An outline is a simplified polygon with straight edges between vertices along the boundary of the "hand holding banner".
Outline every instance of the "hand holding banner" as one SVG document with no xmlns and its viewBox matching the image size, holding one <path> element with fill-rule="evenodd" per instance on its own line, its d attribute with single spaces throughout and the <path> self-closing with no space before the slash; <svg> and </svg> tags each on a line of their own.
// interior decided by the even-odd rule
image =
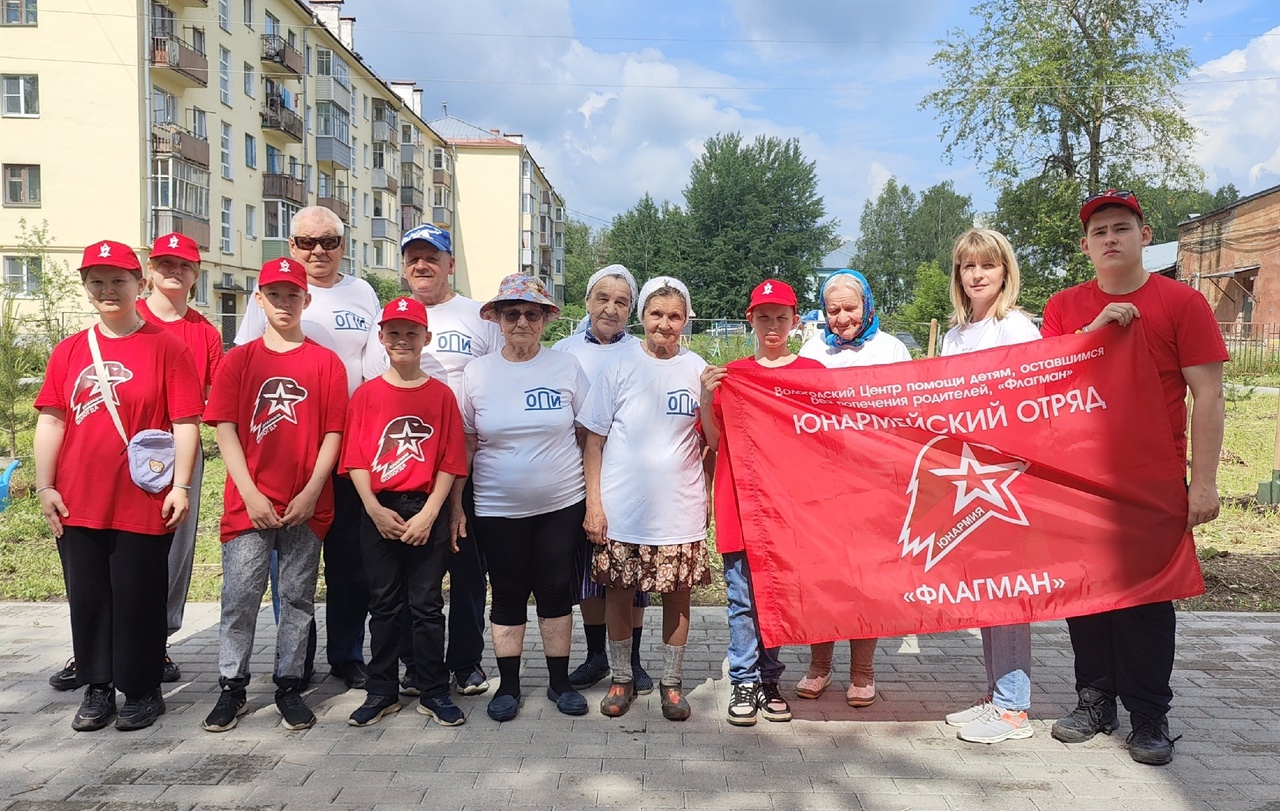
<svg viewBox="0 0 1280 811">
<path fill-rule="evenodd" d="M 769 646 L 939 631 L 1061 618 L 1200 594 L 1204 588 L 1186 520 L 1185 462 L 1177 456 L 1159 382 L 1141 330 L 1113 328 L 945 358 L 854 369 L 822 370 L 761 369 L 731 373 L 722 387 L 725 434 L 764 642 Z"/>
</svg>

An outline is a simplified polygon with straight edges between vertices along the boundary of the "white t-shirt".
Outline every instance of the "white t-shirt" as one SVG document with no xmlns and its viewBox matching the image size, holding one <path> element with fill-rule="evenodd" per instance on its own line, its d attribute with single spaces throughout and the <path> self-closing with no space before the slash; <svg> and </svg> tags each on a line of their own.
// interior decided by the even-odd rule
<svg viewBox="0 0 1280 811">
<path fill-rule="evenodd" d="M 319 344 L 332 350 L 339 356 L 347 372 L 349 394 L 353 393 L 364 378 L 365 359 L 370 356 L 380 356 L 386 364 L 386 355 L 378 338 L 377 324 L 382 308 L 372 287 L 366 281 L 343 274 L 333 287 L 310 286 L 311 303 L 303 312 L 301 323 L 304 334 Z M 235 338 L 237 346 L 249 343 L 265 334 L 267 324 L 264 311 L 253 301 L 249 306 Z"/>
<path fill-rule="evenodd" d="M 478 436 L 472 471 L 477 516 L 522 518 L 563 509 L 586 498 L 581 451 L 576 441 L 575 416 L 587 397 L 589 383 L 576 358 L 542 347 L 532 360 L 511 363 L 496 352 L 472 360 L 462 373 L 460 404 L 464 431 Z"/>
<path fill-rule="evenodd" d="M 894 336 L 882 331 L 878 331 L 860 347 L 847 346 L 843 347 L 831 347 L 824 341 L 824 334 L 821 330 L 802 345 L 798 355 L 816 360 L 829 368 L 842 368 L 879 365 L 912 360 L 910 353 L 902 342 Z"/>
<path fill-rule="evenodd" d="M 427 308 L 429 327 L 432 333 L 432 342 L 425 348 L 446 370 L 450 386 L 460 398 L 463 369 L 476 358 L 500 351 L 505 342 L 497 323 L 480 318 L 480 303 L 464 296 L 456 295 L 447 301 Z"/>
<path fill-rule="evenodd" d="M 1032 341 L 1041 338 L 1039 330 L 1026 314 L 1018 310 L 1012 310 L 1002 319 L 997 319 L 993 316 L 961 326 L 952 327 L 944 337 L 941 350 L 943 356 L 960 354 Z"/>
<path fill-rule="evenodd" d="M 624 332 L 622 339 L 610 344 L 599 344 L 586 341 L 582 332 L 576 332 L 558 341 L 551 347 L 556 350 L 570 353 L 579 361 L 589 380 L 594 381 L 600 373 L 616 355 L 618 351 L 638 341 L 638 337 Z"/>
<path fill-rule="evenodd" d="M 578 422 L 591 432 L 605 436 L 601 476 L 601 495 L 611 540 L 648 546 L 671 545 L 706 539 L 707 497 L 701 458 L 701 441 L 697 430 L 700 375 L 707 365 L 702 358 L 682 347 L 673 359 L 658 359 L 646 354 L 638 340 L 616 353 L 593 382 L 586 404 L 578 415 Z"/>
</svg>

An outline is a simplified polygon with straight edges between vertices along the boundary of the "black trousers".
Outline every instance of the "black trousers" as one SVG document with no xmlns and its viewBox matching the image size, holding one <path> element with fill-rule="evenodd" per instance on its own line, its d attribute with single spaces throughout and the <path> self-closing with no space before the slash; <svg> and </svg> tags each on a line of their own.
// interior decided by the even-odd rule
<svg viewBox="0 0 1280 811">
<path fill-rule="evenodd" d="M 492 595 L 491 622 L 509 627 L 527 623 L 527 607 L 530 594 L 535 598 L 538 618 L 551 619 L 570 615 L 575 600 L 574 560 L 583 530 L 585 500 L 559 510 L 523 518 L 476 517 L 488 567 Z"/>
<path fill-rule="evenodd" d="M 366 518 L 358 492 L 348 478 L 333 474 L 334 520 L 323 541 L 324 576 L 326 585 L 327 660 L 333 668 L 349 662 L 364 662 L 365 625 L 369 610 L 370 596 L 368 578 L 364 569 L 361 547 L 361 524 Z"/>
<path fill-rule="evenodd" d="M 1172 602 L 1166 601 L 1068 619 L 1067 623 L 1075 657 L 1076 689 L 1091 688 L 1113 698 L 1118 697 L 1129 712 L 1150 717 L 1165 716 L 1171 704 L 1172 694 L 1170 684 L 1175 652 L 1176 617 Z"/>
<path fill-rule="evenodd" d="M 406 632 L 412 647 L 412 663 L 422 695 L 429 697 L 447 693 L 449 674 L 444 661 L 445 626 L 442 583 L 450 553 L 448 510 L 446 505 L 433 525 L 426 545 L 415 546 L 383 538 L 370 518 L 364 513 L 361 524 L 361 549 L 370 592 L 370 673 L 367 689 L 370 694 L 395 696 L 399 688 L 399 655 Z M 427 493 L 378 493 L 378 502 L 407 519 L 417 514 L 425 504 Z"/>
<path fill-rule="evenodd" d="M 90 529 L 64 525 L 64 534 L 57 541 L 69 602 L 74 654 L 78 673 L 87 684 L 112 684 L 129 698 L 140 698 L 160 688 L 167 631 L 168 556 L 174 534 L 150 535 L 114 530 Z"/>
</svg>

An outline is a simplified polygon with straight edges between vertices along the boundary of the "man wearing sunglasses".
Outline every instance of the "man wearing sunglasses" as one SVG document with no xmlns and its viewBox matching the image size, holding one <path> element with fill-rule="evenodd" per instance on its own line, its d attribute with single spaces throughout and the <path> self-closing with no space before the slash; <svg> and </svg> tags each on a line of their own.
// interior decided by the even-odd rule
<svg viewBox="0 0 1280 811">
<path fill-rule="evenodd" d="M 456 396 L 460 395 L 464 368 L 474 359 L 500 350 L 505 340 L 496 323 L 480 318 L 481 303 L 456 293 L 451 283 L 455 265 L 450 233 L 429 222 L 406 231 L 401 238 L 402 271 L 413 298 L 426 306 L 433 336 L 420 358 L 423 371 L 436 377 L 441 365 Z M 487 675 L 481 666 L 484 643 L 486 585 L 485 564 L 472 529 L 469 537 L 458 539 L 459 551 L 451 556 L 449 564 L 450 581 L 446 665 L 453 676 L 454 690 L 461 695 L 481 695 L 489 689 Z M 390 365 L 385 353 L 370 353 L 363 374 L 368 380 L 380 376 Z M 471 478 L 466 479 L 463 502 L 469 529 L 475 526 Z M 412 682 L 413 669 L 407 666 L 401 692 L 415 696 L 418 686 Z M 402 644 L 402 656 L 408 665 L 408 647 Z"/>
<path fill-rule="evenodd" d="M 1137 197 L 1130 191 L 1112 189 L 1086 199 L 1079 215 L 1085 231 L 1080 246 L 1095 267 L 1096 279 L 1057 293 L 1046 304 L 1041 330 L 1044 337 L 1100 329 L 1114 322 L 1124 328 L 1141 328 L 1160 377 L 1177 450 L 1177 463 L 1185 470 L 1188 416 L 1185 400 L 1188 389 L 1194 398 L 1190 416 L 1192 458 L 1188 488 L 1187 530 L 1218 517 L 1219 505 L 1216 476 L 1224 428 L 1223 363 L 1229 358 L 1221 332 L 1205 297 L 1198 290 L 1144 269 L 1141 250 L 1152 238 Z M 1133 761 L 1161 766 L 1172 761 L 1175 738 L 1170 738 L 1167 714 L 1172 698 L 1170 682 L 1174 658 L 1176 617 L 1172 603 L 1167 601 L 1067 619 L 1075 660 L 1078 707 L 1053 725 L 1052 737 L 1067 743 L 1078 743 L 1118 729 L 1117 697 L 1131 714 L 1132 730 L 1126 742 Z M 1134 528 L 1135 542 L 1141 543 L 1141 528 Z"/>
<path fill-rule="evenodd" d="M 302 315 L 302 330 L 309 339 L 336 352 L 346 369 L 349 395 L 361 384 L 367 355 L 375 354 L 385 359 L 385 352 L 379 340 L 377 322 L 382 311 L 376 294 L 368 282 L 340 272 L 345 246 L 343 222 L 331 209 L 312 205 L 297 212 L 290 221 L 290 257 L 306 275 L 311 302 Z M 335 517 L 323 546 L 326 591 L 327 658 L 333 674 L 351 688 L 363 689 L 369 675 L 363 652 L 370 592 L 363 568 L 359 542 L 359 526 L 363 508 L 351 480 L 334 475 Z M 264 335 L 266 324 L 262 309 L 250 307 L 234 340 L 238 346 Z M 308 679 L 314 668 L 314 625 L 303 677 Z"/>
</svg>

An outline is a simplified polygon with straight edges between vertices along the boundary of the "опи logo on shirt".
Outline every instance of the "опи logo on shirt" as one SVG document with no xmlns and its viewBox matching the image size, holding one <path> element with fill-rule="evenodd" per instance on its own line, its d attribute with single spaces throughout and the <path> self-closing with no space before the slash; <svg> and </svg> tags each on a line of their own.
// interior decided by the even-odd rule
<svg viewBox="0 0 1280 811">
<path fill-rule="evenodd" d="M 560 391 L 545 387 L 538 387 L 524 391 L 525 411 L 537 411 L 558 410 L 563 408 L 563 397 Z"/>
<path fill-rule="evenodd" d="M 435 339 L 436 351 L 443 353 L 472 354 L 472 336 L 456 330 L 451 330 L 438 333 Z"/>
<path fill-rule="evenodd" d="M 351 311 L 342 310 L 333 312 L 334 320 L 334 326 L 336 330 L 354 330 L 368 332 L 370 327 L 368 319 L 358 313 Z"/>
<path fill-rule="evenodd" d="M 699 397 L 690 390 L 686 388 L 666 392 L 666 415 L 672 415 L 687 416 L 691 417 L 695 415 Z"/>
</svg>

